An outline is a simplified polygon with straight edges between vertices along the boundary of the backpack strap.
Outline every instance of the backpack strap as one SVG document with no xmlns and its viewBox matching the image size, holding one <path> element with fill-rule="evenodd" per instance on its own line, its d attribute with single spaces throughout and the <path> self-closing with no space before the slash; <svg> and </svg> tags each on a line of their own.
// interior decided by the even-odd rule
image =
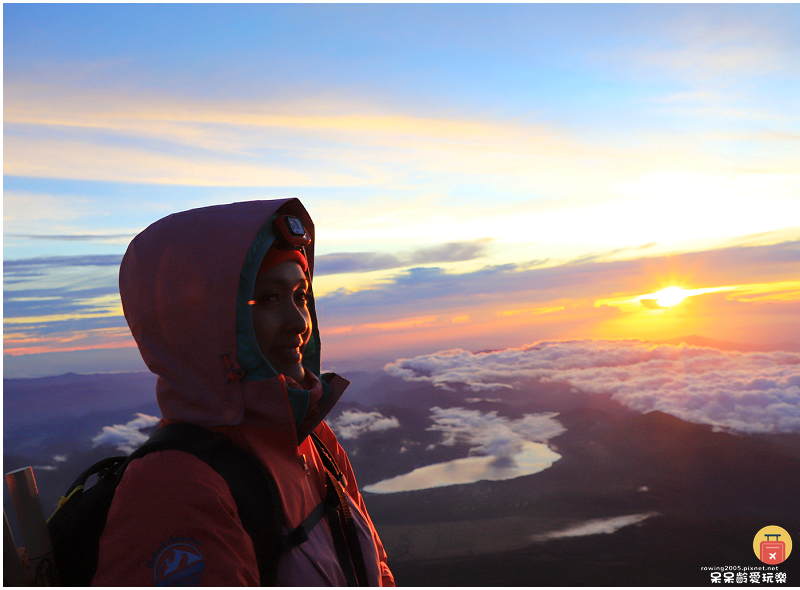
<svg viewBox="0 0 800 590">
<path fill-rule="evenodd" d="M 253 542 L 262 586 L 275 585 L 278 561 L 285 545 L 282 533 L 283 512 L 277 487 L 272 477 L 254 457 L 236 445 L 226 436 L 192 424 L 183 423 L 165 425 L 155 433 L 125 461 L 122 470 L 133 460 L 151 452 L 166 450 L 177 450 L 191 454 L 202 460 L 224 478 L 236 503 L 242 525 Z"/>
<path fill-rule="evenodd" d="M 331 473 L 334 477 L 343 487 L 347 487 L 347 482 L 346 478 L 339 468 L 333 456 L 330 452 L 327 447 L 315 432 L 312 431 L 310 436 L 318 452 L 326 470 Z"/>
<path fill-rule="evenodd" d="M 271 475 L 248 453 L 236 445 L 226 436 L 189 423 L 175 423 L 164 426 L 157 431 L 127 459 L 120 469 L 120 476 L 130 462 L 151 452 L 166 450 L 177 450 L 194 455 L 209 465 L 226 480 L 237 506 L 243 527 L 253 541 L 262 586 L 274 586 L 277 574 L 277 564 L 281 554 L 298 546 L 308 540 L 308 534 L 321 519 L 327 515 L 339 562 L 349 586 L 369 586 L 365 562 L 345 490 L 346 480 L 332 455 L 320 438 L 312 431 L 311 436 L 326 471 L 328 493 L 326 497 L 299 526 L 286 535 L 282 534 L 282 509 L 279 492 Z"/>
<path fill-rule="evenodd" d="M 346 483 L 346 479 L 329 450 L 318 436 L 312 431 L 311 437 L 318 451 L 326 470 L 328 494 L 326 499 L 326 503 L 336 509 L 328 512 L 328 519 L 339 562 L 349 586 L 369 586 L 366 566 L 352 513 L 347 498 L 347 493 L 343 487 Z"/>
</svg>

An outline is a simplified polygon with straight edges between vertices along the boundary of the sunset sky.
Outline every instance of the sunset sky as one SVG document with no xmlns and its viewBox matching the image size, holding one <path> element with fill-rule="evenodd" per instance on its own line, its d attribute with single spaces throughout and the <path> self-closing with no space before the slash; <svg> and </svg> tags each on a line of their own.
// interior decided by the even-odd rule
<svg viewBox="0 0 800 590">
<path fill-rule="evenodd" d="M 242 200 L 298 196 L 316 221 L 316 289 L 325 363 L 385 361 L 458 347 L 471 351 L 517 347 L 543 340 L 598 339 L 668 340 L 693 335 L 766 349 L 800 350 L 800 9 L 797 5 L 228 5 L 6 4 L 3 8 L 4 45 L 3 246 L 4 276 L 4 375 L 8 377 L 144 369 L 122 315 L 117 286 L 118 265 L 130 239 L 150 223 L 174 211 Z"/>
</svg>

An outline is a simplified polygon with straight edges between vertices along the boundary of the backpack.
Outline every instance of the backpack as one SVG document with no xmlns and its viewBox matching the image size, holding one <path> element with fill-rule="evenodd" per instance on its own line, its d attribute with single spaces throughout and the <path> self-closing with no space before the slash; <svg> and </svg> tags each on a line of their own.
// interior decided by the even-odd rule
<svg viewBox="0 0 800 590">
<path fill-rule="evenodd" d="M 275 585 L 279 556 L 308 540 L 308 532 L 327 514 L 340 565 L 350 585 L 366 585 L 366 571 L 354 527 L 340 483 L 344 478 L 330 453 L 315 433 L 311 435 L 326 469 L 329 483 L 327 496 L 297 528 L 287 534 L 282 533 L 283 514 L 278 489 L 272 476 L 257 460 L 225 436 L 192 424 L 177 423 L 162 427 L 131 455 L 109 457 L 96 463 L 83 472 L 70 487 L 47 523 L 52 545 L 55 564 L 62 584 L 66 586 L 90 586 L 98 565 L 99 543 L 116 490 L 128 465 L 133 460 L 154 451 L 179 450 L 193 455 L 206 463 L 225 479 L 236 503 L 242 525 L 253 542 L 262 586 Z M 93 486 L 86 488 L 87 480 L 96 473 L 98 480 Z"/>
</svg>

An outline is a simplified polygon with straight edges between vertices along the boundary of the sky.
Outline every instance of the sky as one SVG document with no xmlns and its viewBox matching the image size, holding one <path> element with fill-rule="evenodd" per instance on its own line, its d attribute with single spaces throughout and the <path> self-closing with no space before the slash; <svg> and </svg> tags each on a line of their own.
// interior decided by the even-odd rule
<svg viewBox="0 0 800 590">
<path fill-rule="evenodd" d="M 800 10 L 797 5 L 536 5 L 266 5 L 6 4 L 3 8 L 3 261 L 4 377 L 20 377 L 59 373 L 145 370 L 125 323 L 117 290 L 118 265 L 132 237 L 162 216 L 185 209 L 242 200 L 299 197 L 316 223 L 316 291 L 324 362 L 332 368 L 430 355 L 453 347 L 469 351 L 512 349 L 540 341 L 587 339 L 668 341 L 691 335 L 767 350 L 797 350 L 800 316 Z"/>
</svg>

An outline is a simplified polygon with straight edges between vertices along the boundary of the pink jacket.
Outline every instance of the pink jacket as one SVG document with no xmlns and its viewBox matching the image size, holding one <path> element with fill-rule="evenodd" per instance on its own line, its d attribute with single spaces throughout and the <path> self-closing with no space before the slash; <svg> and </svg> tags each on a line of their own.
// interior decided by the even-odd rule
<svg viewBox="0 0 800 590">
<path fill-rule="evenodd" d="M 298 216 L 314 240 L 313 222 L 297 199 L 240 203 L 197 209 L 169 216 L 151 225 L 131 242 L 120 269 L 120 289 L 125 315 L 146 364 L 158 376 L 157 395 L 164 422 L 190 422 L 227 435 L 271 472 L 280 490 L 285 532 L 295 529 L 325 497 L 325 469 L 308 434 L 313 429 L 333 454 L 347 481 L 346 489 L 367 567 L 370 585 L 395 585 L 381 542 L 368 514 L 347 456 L 324 419 L 349 383 L 330 373 L 319 379 L 319 340 L 313 296 L 308 299 L 314 329 L 304 356 L 305 378 L 301 385 L 276 373 L 260 353 L 253 333 L 249 306 L 258 265 L 274 239 L 271 220 L 279 213 Z M 118 487 L 100 543 L 99 562 L 93 585 L 204 585 L 223 586 L 260 584 L 253 544 L 238 519 L 236 505 L 223 478 L 197 458 L 179 451 L 155 452 L 131 463 Z M 278 565 L 277 585 L 346 585 L 325 518 L 310 531 L 309 540 L 283 555 Z M 305 251 L 313 274 L 313 242 Z"/>
</svg>

